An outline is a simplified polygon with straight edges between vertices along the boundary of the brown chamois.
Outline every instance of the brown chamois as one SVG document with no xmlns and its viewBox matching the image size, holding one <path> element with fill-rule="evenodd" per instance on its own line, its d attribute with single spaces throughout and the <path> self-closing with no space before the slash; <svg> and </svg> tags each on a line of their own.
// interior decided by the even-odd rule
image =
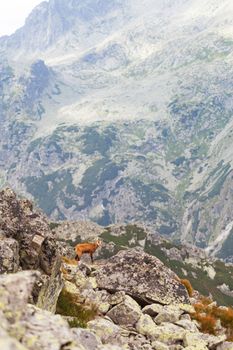
<svg viewBox="0 0 233 350">
<path fill-rule="evenodd" d="M 80 261 L 81 256 L 85 253 L 86 253 L 90 254 L 91 260 L 93 264 L 93 254 L 99 246 L 101 246 L 102 243 L 100 239 L 99 239 L 94 243 L 81 243 L 76 245 L 75 247 L 76 257 L 75 255 L 75 260 Z"/>
</svg>

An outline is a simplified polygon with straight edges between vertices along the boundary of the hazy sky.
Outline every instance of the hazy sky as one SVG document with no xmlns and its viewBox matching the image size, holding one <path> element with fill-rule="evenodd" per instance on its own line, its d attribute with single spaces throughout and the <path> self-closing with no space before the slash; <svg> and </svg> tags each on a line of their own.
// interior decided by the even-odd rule
<svg viewBox="0 0 233 350">
<path fill-rule="evenodd" d="M 33 8 L 38 4 L 42 2 L 42 0 L 0 0 L 0 36 L 7 34 L 11 34 L 17 29 L 23 25 L 26 18 Z"/>
</svg>

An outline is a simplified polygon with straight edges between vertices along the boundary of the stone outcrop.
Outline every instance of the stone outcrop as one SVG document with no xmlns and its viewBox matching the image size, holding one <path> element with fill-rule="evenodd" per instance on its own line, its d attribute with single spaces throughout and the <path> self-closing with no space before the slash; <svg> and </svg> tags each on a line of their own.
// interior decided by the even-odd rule
<svg viewBox="0 0 233 350">
<path fill-rule="evenodd" d="M 4 237 L 0 235 L 0 273 L 11 272 L 15 272 L 18 270 L 19 266 L 19 245 L 17 241 L 15 239 L 11 238 L 4 238 Z"/>
<path fill-rule="evenodd" d="M 149 304 L 155 302 L 162 304 L 179 303 L 189 303 L 189 298 L 185 287 L 178 281 L 178 277 L 157 258 L 145 253 L 139 248 L 135 248 L 124 251 L 120 251 L 117 255 L 111 257 L 97 273 L 96 276 L 97 283 L 99 288 L 108 290 L 112 292 L 123 291 L 130 295 L 141 303 Z"/>
<path fill-rule="evenodd" d="M 127 295 L 126 295 L 123 302 L 113 307 L 106 315 L 112 319 L 114 323 L 125 326 L 134 326 L 140 317 L 141 315 L 141 310 L 137 302 L 133 299 Z"/>
<path fill-rule="evenodd" d="M 2 262 L 1 267 L 2 272 L 16 272 L 19 268 L 28 269 L 42 269 L 45 273 L 50 274 L 54 259 L 56 255 L 57 246 L 49 226 L 47 218 L 39 211 L 33 209 L 33 205 L 28 199 L 18 199 L 15 193 L 9 188 L 0 191 L 0 228 L 1 232 L 0 237 L 0 258 Z"/>
<path fill-rule="evenodd" d="M 61 260 L 58 256 L 53 265 L 53 269 L 50 278 L 46 278 L 48 279 L 43 283 L 42 282 L 42 287 L 39 293 L 37 301 L 37 306 L 48 311 L 55 313 L 56 309 L 56 306 L 59 295 L 63 287 L 64 283 L 62 279 L 60 271 L 61 265 Z"/>
</svg>

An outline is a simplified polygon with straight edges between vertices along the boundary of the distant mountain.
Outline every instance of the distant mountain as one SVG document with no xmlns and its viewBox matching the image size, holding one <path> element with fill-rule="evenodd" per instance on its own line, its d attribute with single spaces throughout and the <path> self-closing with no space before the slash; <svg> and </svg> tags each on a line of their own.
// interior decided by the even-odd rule
<svg viewBox="0 0 233 350">
<path fill-rule="evenodd" d="M 152 0 L 117 0 L 113 1 L 91 0 L 51 0 L 42 3 L 34 9 L 26 21 L 25 26 L 9 37 L 0 37 L 0 119 L 1 123 L 0 158 L 0 183 L 10 183 L 18 192 L 30 194 L 44 211 L 54 220 L 89 218 L 103 225 L 122 222 L 142 221 L 154 227 L 160 234 L 208 248 L 209 253 L 231 260 L 233 217 L 232 180 L 233 150 L 232 146 L 233 124 L 233 102 L 232 96 L 233 72 L 232 1 L 209 0 L 204 3 L 198 0 Z"/>
</svg>

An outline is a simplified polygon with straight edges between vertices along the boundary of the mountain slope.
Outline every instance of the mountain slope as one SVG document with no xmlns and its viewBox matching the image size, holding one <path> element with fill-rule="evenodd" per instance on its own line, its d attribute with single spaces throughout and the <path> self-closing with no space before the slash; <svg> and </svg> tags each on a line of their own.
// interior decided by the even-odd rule
<svg viewBox="0 0 233 350">
<path fill-rule="evenodd" d="M 226 229 L 233 221 L 231 192 L 233 155 L 231 150 L 232 136 L 232 83 L 233 79 L 232 58 L 233 39 L 231 33 L 233 4 L 228 0 L 221 1 L 209 0 L 205 3 L 191 0 L 143 1 L 117 0 L 108 2 L 93 0 L 77 1 L 51 0 L 42 3 L 31 13 L 24 26 L 11 36 L 0 38 L 1 71 L 0 92 L 0 118 L 2 126 L 0 157 L 1 182 L 8 182 L 21 192 L 31 194 L 43 210 L 54 219 L 79 219 L 90 218 L 103 225 L 117 222 L 144 221 L 154 227 L 160 233 L 205 247 L 210 246 L 209 250 L 226 258 L 232 254 L 226 252 L 222 243 L 231 231 Z"/>
</svg>

